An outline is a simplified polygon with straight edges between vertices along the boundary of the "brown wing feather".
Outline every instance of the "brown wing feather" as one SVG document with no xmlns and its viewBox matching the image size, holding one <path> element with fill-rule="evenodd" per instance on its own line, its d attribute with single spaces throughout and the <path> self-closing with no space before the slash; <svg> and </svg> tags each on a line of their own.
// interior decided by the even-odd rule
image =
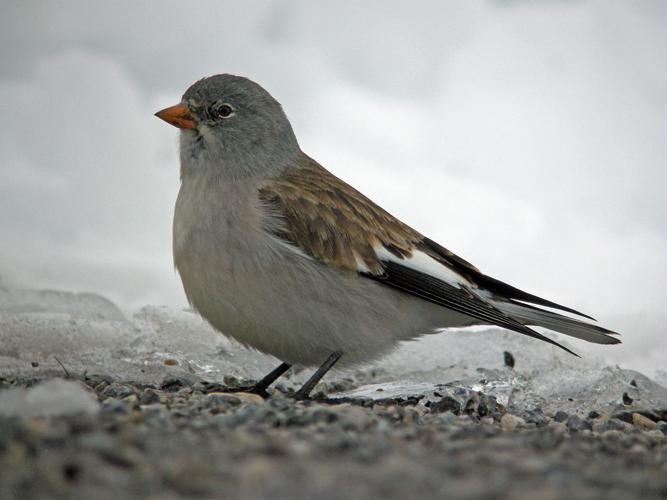
<svg viewBox="0 0 667 500">
<path fill-rule="evenodd" d="M 280 176 L 266 183 L 260 190 L 259 194 L 262 201 L 276 210 L 283 222 L 280 236 L 296 245 L 307 254 L 328 264 L 333 264 L 345 269 L 358 270 L 358 261 L 362 261 L 372 274 L 381 274 L 383 267 L 373 248 L 381 244 L 389 251 L 402 258 L 411 256 L 414 249 L 418 248 L 446 265 L 459 264 L 470 271 L 478 272 L 475 268 L 446 249 L 428 239 L 393 216 L 310 158 L 304 155 L 300 163 Z"/>
<path fill-rule="evenodd" d="M 335 265 L 345 269 L 356 270 L 358 266 L 357 259 L 362 262 L 374 273 L 379 273 L 383 270 L 372 246 L 380 242 L 392 245 L 409 254 L 414 242 L 420 235 L 391 216 L 360 193 L 339 179 L 308 157 L 304 157 L 300 164 L 267 183 L 260 190 L 260 199 L 276 209 L 281 216 L 284 224 L 280 235 L 311 256 L 325 263 Z"/>
<path fill-rule="evenodd" d="M 260 199 L 276 213 L 278 221 L 277 228 L 272 228 L 279 236 L 295 245 L 307 254 L 327 264 L 350 270 L 359 270 L 359 262 L 363 263 L 368 270 L 365 274 L 378 277 L 385 274 L 386 263 L 382 263 L 375 252 L 379 244 L 401 259 L 410 257 L 415 249 L 423 252 L 468 279 L 472 287 L 481 287 L 506 300 L 517 300 L 563 310 L 583 316 L 590 317 L 572 309 L 525 292 L 481 273 L 476 267 L 397 219 L 304 154 L 298 164 L 262 186 L 259 192 Z"/>
</svg>

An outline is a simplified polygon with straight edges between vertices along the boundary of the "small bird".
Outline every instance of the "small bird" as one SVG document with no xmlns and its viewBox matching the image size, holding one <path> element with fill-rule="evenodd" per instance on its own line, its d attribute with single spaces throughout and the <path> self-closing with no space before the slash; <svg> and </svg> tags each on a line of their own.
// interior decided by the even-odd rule
<svg viewBox="0 0 667 500">
<path fill-rule="evenodd" d="M 245 345 L 275 356 L 283 363 L 248 390 L 267 397 L 266 389 L 293 365 L 320 367 L 295 395 L 306 399 L 316 384 L 335 363 L 350 366 L 381 357 L 401 342 L 446 328 L 493 324 L 568 349 L 529 327 L 539 326 L 601 345 L 619 343 L 615 332 L 540 307 L 546 307 L 593 319 L 570 308 L 548 301 L 483 274 L 473 265 L 397 219 L 302 152 L 291 125 L 280 104 L 259 84 L 240 76 L 222 74 L 201 79 L 188 88 L 179 104 L 157 112 L 156 116 L 180 129 L 181 186 L 176 202 L 173 226 L 173 258 L 190 305 L 216 329 Z"/>
</svg>

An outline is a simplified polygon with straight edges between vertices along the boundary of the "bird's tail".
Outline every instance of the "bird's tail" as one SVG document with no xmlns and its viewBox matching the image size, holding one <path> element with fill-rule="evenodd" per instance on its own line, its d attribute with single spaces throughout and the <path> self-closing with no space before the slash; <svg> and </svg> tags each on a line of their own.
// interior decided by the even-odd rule
<svg viewBox="0 0 667 500">
<path fill-rule="evenodd" d="M 507 315 L 525 325 L 536 326 L 542 327 L 590 342 L 601 344 L 616 344 L 621 343 L 619 339 L 615 337 L 618 333 L 606 329 L 580 320 L 575 319 L 514 300 L 496 300 L 492 303 L 499 309 Z"/>
</svg>

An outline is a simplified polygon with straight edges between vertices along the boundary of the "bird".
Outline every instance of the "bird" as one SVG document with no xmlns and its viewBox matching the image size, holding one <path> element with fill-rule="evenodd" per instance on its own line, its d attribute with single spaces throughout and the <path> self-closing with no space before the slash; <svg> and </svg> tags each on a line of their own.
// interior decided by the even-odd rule
<svg viewBox="0 0 667 500">
<path fill-rule="evenodd" d="M 292 366 L 319 367 L 294 395 L 300 399 L 307 399 L 314 387 L 333 366 L 348 367 L 379 359 L 404 341 L 452 328 L 489 324 L 553 344 L 573 354 L 571 350 L 532 328 L 537 326 L 598 344 L 618 344 L 618 333 L 573 317 L 594 318 L 487 276 L 472 264 L 398 219 L 302 152 L 289 120 L 280 103 L 260 85 L 245 77 L 220 73 L 197 81 L 186 90 L 178 104 L 154 113 L 157 117 L 180 129 L 180 187 L 175 206 L 173 224 L 173 259 L 190 306 L 217 330 L 248 347 L 274 356 L 282 363 L 254 385 L 242 389 L 267 397 L 269 386 Z"/>
</svg>

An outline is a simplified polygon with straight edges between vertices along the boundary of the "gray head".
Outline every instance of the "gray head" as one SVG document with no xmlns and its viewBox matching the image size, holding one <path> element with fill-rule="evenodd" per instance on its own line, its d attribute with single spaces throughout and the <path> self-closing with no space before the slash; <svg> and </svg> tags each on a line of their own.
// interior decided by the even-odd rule
<svg viewBox="0 0 667 500">
<path fill-rule="evenodd" d="M 263 88 L 247 78 L 225 74 L 205 78 L 193 84 L 183 95 L 181 104 L 158 112 L 157 116 L 181 129 L 181 172 L 182 178 L 202 172 L 228 178 L 244 178 L 252 176 L 269 176 L 277 173 L 293 162 L 301 152 L 291 126 L 279 103 Z"/>
</svg>

